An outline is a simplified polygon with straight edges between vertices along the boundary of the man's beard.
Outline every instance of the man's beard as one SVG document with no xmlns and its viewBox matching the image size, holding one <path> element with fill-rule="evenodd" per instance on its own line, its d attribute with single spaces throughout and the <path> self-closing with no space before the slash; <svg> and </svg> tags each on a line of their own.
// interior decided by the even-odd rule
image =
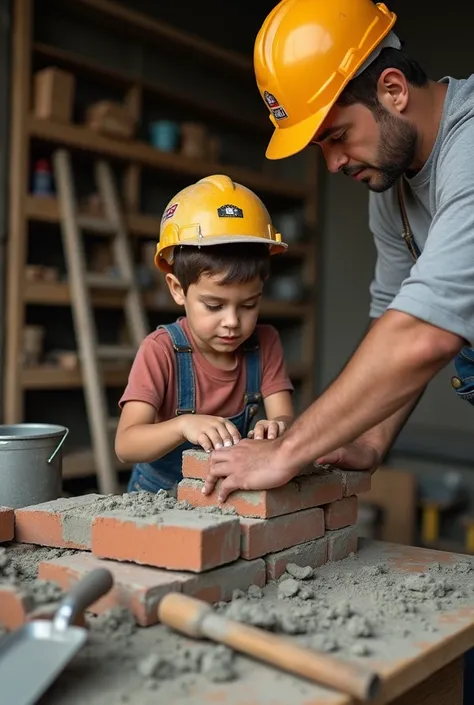
<svg viewBox="0 0 474 705">
<path fill-rule="evenodd" d="M 384 109 L 376 113 L 377 122 L 380 126 L 380 138 L 379 143 L 377 165 L 367 163 L 343 168 L 343 172 L 348 176 L 352 176 L 363 168 L 369 168 L 373 173 L 362 180 L 371 191 L 381 193 L 392 187 L 405 172 L 409 171 L 415 157 L 418 137 L 416 128 L 410 123 L 394 116 Z"/>
</svg>

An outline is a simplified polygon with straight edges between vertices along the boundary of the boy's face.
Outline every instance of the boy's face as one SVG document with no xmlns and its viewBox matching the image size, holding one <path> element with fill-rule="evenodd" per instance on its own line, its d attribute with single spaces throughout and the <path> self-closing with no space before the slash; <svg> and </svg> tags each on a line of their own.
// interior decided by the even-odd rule
<svg viewBox="0 0 474 705">
<path fill-rule="evenodd" d="M 167 278 L 171 293 L 176 303 L 184 306 L 190 327 L 200 347 L 219 353 L 232 353 L 252 334 L 256 326 L 263 286 L 259 277 L 250 282 L 234 284 L 221 284 L 224 275 L 202 275 L 198 282 L 190 285 L 186 295 L 175 276 L 170 273 Z"/>
</svg>

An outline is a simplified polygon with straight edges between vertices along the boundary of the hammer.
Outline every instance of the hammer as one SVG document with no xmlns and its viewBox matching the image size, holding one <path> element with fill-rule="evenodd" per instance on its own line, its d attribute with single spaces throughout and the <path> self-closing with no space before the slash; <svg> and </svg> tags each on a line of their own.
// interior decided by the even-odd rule
<svg viewBox="0 0 474 705">
<path fill-rule="evenodd" d="M 303 648 L 287 638 L 268 633 L 260 629 L 231 620 L 215 613 L 211 605 L 195 598 L 178 593 L 169 593 L 162 598 L 158 608 L 159 621 L 192 638 L 205 638 L 222 643 L 236 650 L 259 659 L 267 663 L 352 696 L 362 701 L 370 701 L 378 695 L 381 683 L 379 676 L 374 672 L 359 665 L 338 660 L 325 654 Z"/>
</svg>

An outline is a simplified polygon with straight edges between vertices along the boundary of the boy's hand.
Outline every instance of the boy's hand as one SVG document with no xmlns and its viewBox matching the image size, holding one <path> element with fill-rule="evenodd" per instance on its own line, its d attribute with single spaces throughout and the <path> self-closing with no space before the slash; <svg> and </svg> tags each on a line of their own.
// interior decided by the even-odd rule
<svg viewBox="0 0 474 705">
<path fill-rule="evenodd" d="M 252 438 L 259 440 L 267 439 L 271 440 L 283 435 L 287 428 L 287 424 L 283 421 L 271 420 L 262 420 L 257 422 L 253 430 L 249 431 L 248 438 Z"/>
<path fill-rule="evenodd" d="M 225 418 L 208 415 L 198 415 L 186 414 L 181 417 L 182 421 L 181 430 L 184 438 L 195 445 L 200 445 L 206 452 L 210 452 L 215 449 L 232 446 L 241 440 L 241 436 L 234 424 Z"/>
</svg>

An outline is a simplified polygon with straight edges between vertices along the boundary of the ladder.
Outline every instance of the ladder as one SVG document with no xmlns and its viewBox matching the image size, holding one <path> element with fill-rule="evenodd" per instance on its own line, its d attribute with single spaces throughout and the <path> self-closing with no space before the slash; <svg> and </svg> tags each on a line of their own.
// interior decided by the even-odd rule
<svg viewBox="0 0 474 705">
<path fill-rule="evenodd" d="M 102 494 L 114 494 L 118 492 L 117 461 L 114 450 L 114 437 L 118 419 L 109 416 L 103 368 L 103 362 L 128 360 L 132 361 L 140 344 L 148 332 L 147 319 L 135 275 L 132 252 L 121 209 L 116 186 L 110 165 L 100 158 L 95 164 L 95 181 L 105 214 L 105 218 L 81 215 L 78 210 L 70 152 L 61 148 L 53 154 L 53 165 L 59 204 L 62 237 L 70 290 L 74 328 L 83 380 L 86 407 L 99 488 Z M 93 307 L 92 289 L 121 291 L 125 297 L 124 309 L 127 328 L 131 345 L 100 345 Z M 99 273 L 87 272 L 83 232 L 109 236 L 118 277 L 113 277 Z"/>
</svg>

